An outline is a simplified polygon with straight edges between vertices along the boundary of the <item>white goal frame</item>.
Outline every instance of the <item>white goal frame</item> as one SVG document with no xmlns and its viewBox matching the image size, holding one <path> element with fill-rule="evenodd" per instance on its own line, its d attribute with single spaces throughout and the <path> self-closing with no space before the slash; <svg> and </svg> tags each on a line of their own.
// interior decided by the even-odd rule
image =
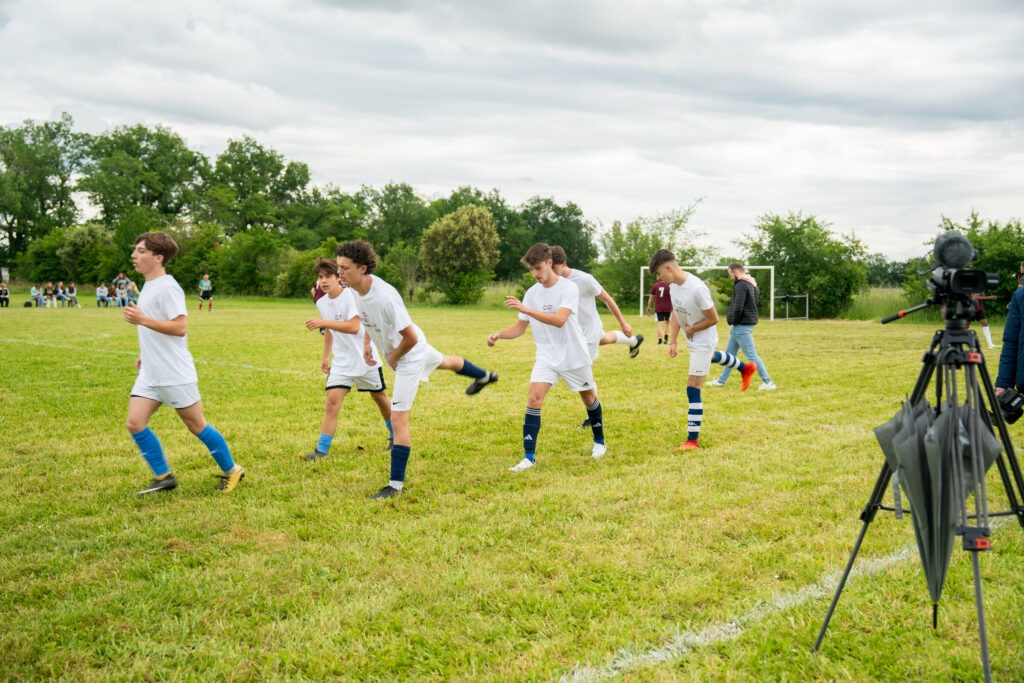
<svg viewBox="0 0 1024 683">
<path fill-rule="evenodd" d="M 768 270 L 770 275 L 769 320 L 775 321 L 775 266 L 752 265 L 743 267 L 748 271 L 753 270 Z M 643 318 L 646 305 L 645 302 L 650 293 L 645 286 L 645 276 L 648 271 L 648 267 L 644 266 L 640 268 L 640 284 L 639 307 L 640 318 Z M 709 266 L 695 265 L 681 265 L 682 270 L 692 271 L 715 270 L 721 269 L 728 270 L 728 265 L 713 265 Z"/>
</svg>

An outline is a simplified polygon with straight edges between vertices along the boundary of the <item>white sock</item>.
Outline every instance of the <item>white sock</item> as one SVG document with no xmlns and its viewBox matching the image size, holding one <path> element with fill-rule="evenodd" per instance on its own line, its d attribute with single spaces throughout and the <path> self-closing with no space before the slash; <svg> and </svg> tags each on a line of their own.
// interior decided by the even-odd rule
<svg viewBox="0 0 1024 683">
<path fill-rule="evenodd" d="M 635 345 L 636 339 L 635 337 L 627 337 L 623 332 L 619 331 L 615 331 L 616 339 L 615 344 L 627 344 L 631 346 Z"/>
<path fill-rule="evenodd" d="M 987 326 L 983 326 L 982 330 L 987 341 L 989 346 L 994 346 L 993 340 L 991 334 L 990 328 Z"/>
<path fill-rule="evenodd" d="M 388 482 L 390 487 L 400 491 L 403 489 L 404 482 L 400 481 L 395 481 L 393 480 Z"/>
</svg>

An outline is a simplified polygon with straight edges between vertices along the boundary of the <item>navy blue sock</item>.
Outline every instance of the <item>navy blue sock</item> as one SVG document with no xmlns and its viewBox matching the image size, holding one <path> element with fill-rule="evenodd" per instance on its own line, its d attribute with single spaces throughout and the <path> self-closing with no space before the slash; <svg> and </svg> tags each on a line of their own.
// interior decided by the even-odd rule
<svg viewBox="0 0 1024 683">
<path fill-rule="evenodd" d="M 234 468 L 234 463 L 229 448 L 224 438 L 219 431 L 214 428 L 209 423 L 197 436 L 204 444 L 223 472 L 227 472 Z"/>
<path fill-rule="evenodd" d="M 405 474 L 408 461 L 410 456 L 411 446 L 404 446 L 395 444 L 391 450 L 391 457 L 390 480 L 394 482 L 404 482 Z"/>
<path fill-rule="evenodd" d="M 163 451 L 162 447 L 158 438 L 150 428 L 146 427 L 145 429 L 137 433 L 131 435 L 154 474 L 155 476 L 160 477 L 170 472 L 170 468 Z"/>
<path fill-rule="evenodd" d="M 703 406 L 701 398 L 701 390 L 697 388 L 688 386 L 686 391 L 689 404 L 688 409 L 688 430 L 687 441 L 697 441 L 701 427 L 703 415 Z"/>
<path fill-rule="evenodd" d="M 599 400 L 595 400 L 593 404 L 587 407 L 587 414 L 593 434 L 593 439 L 595 443 L 604 444 L 604 439 L 602 417 L 602 408 Z"/>
<path fill-rule="evenodd" d="M 456 371 L 456 374 L 467 376 L 476 379 L 484 378 L 488 372 L 471 363 L 468 359 L 463 359 L 464 364 L 462 368 Z"/>
<path fill-rule="evenodd" d="M 540 409 L 527 408 L 525 414 L 523 428 L 523 445 L 525 457 L 531 461 L 535 461 L 535 451 L 541 425 L 541 413 Z"/>
</svg>

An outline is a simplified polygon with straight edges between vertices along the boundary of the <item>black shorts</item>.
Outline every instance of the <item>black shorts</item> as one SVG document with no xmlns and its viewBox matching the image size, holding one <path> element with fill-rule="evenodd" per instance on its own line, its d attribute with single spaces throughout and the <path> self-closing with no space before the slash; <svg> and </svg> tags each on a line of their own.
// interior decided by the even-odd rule
<svg viewBox="0 0 1024 683">
<path fill-rule="evenodd" d="M 668 322 L 671 316 L 671 311 L 669 312 L 656 312 L 656 317 L 657 321 L 662 322 Z"/>
<path fill-rule="evenodd" d="M 212 291 L 208 290 L 201 290 L 200 293 L 199 298 L 204 301 L 207 300 L 212 299 Z"/>
</svg>

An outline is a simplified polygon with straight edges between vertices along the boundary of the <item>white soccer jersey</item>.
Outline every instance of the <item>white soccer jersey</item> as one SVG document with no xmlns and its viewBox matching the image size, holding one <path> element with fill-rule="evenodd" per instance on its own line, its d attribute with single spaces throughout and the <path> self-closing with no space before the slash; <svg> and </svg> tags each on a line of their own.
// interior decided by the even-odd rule
<svg viewBox="0 0 1024 683">
<path fill-rule="evenodd" d="M 561 328 L 541 322 L 520 312 L 518 318 L 529 322 L 536 346 L 536 363 L 562 372 L 590 365 L 592 363 L 578 318 L 580 293 L 575 284 L 563 277 L 558 277 L 556 283 L 550 287 L 545 287 L 540 283 L 533 284 L 523 297 L 523 304 L 528 308 L 545 313 L 554 314 L 561 308 L 569 308 L 571 313 Z"/>
<path fill-rule="evenodd" d="M 604 332 L 597 308 L 596 298 L 604 289 L 593 276 L 583 271 L 572 269 L 566 278 L 577 286 L 580 295 L 579 308 L 579 323 L 585 339 L 588 344 L 599 344 Z"/>
<path fill-rule="evenodd" d="M 704 282 L 695 276 L 689 275 L 683 285 L 670 284 L 670 295 L 673 307 L 673 313 L 681 329 L 680 334 L 685 335 L 685 327 L 690 324 L 695 324 L 705 319 L 704 311 L 715 306 L 709 289 Z M 692 340 L 686 339 L 687 348 L 698 351 L 713 351 L 718 343 L 717 327 L 713 326 L 696 332 Z"/>
<path fill-rule="evenodd" d="M 349 377 L 358 377 L 365 373 L 368 367 L 363 357 L 365 330 L 362 326 L 354 335 L 328 329 L 332 336 L 332 372 Z M 316 305 L 322 319 L 335 322 L 346 322 L 359 317 L 359 313 L 353 293 L 349 288 L 344 288 L 336 298 L 326 295 L 317 300 Z M 370 344 L 374 359 L 379 363 L 380 359 L 374 346 Z"/>
<path fill-rule="evenodd" d="M 389 356 L 401 341 L 400 331 L 412 325 L 418 339 L 417 344 L 399 360 L 397 372 L 404 367 L 422 365 L 431 349 L 422 330 L 413 323 L 401 297 L 395 288 L 380 278 L 371 275 L 371 287 L 364 297 L 353 289 L 352 292 L 360 318 L 365 330 L 383 357 Z"/>
<path fill-rule="evenodd" d="M 159 333 L 142 325 L 137 325 L 141 363 L 139 377 L 145 384 L 155 387 L 197 383 L 198 379 L 193 359 L 187 347 L 187 336 L 176 336 Z M 183 290 L 171 275 L 164 276 L 145 282 L 136 304 L 144 315 L 162 321 L 168 321 L 187 314 L 186 300 Z"/>
</svg>

